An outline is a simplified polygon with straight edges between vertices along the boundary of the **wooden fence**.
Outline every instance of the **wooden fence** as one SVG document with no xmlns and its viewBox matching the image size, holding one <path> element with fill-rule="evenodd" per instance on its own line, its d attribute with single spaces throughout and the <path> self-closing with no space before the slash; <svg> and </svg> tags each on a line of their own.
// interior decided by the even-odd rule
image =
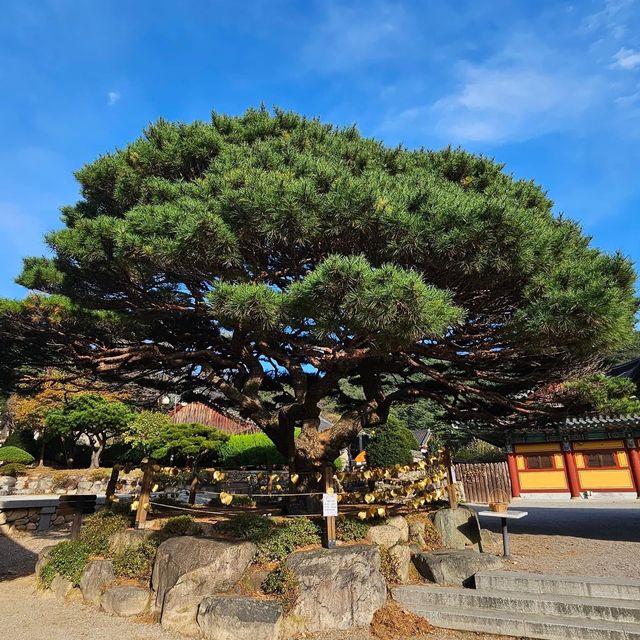
<svg viewBox="0 0 640 640">
<path fill-rule="evenodd" d="M 462 482 L 466 501 L 472 503 L 487 503 L 492 499 L 497 499 L 502 494 L 511 498 L 511 488 L 508 470 L 507 462 L 497 462 L 493 463 L 461 464 L 455 464 L 454 469 L 457 481 Z"/>
</svg>

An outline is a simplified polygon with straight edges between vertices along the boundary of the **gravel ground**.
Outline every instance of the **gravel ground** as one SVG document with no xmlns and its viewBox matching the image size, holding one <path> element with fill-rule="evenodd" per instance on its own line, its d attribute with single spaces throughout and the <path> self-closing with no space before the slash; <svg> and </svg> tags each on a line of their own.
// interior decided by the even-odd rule
<svg viewBox="0 0 640 640">
<path fill-rule="evenodd" d="M 177 640 L 182 637 L 164 631 L 159 625 L 137 623 L 129 620 L 112 616 L 76 601 L 65 602 L 57 599 L 53 596 L 36 593 L 33 573 L 38 551 L 44 546 L 58 542 L 66 537 L 64 533 L 48 533 L 34 536 L 24 535 L 11 538 L 0 535 L 0 619 L 2 623 L 2 640 L 9 640 L 62 640 Z"/>
</svg>

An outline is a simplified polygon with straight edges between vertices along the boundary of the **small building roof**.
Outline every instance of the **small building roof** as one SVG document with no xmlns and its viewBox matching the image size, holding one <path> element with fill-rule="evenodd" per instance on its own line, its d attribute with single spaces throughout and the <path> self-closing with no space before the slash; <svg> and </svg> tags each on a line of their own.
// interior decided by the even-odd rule
<svg viewBox="0 0 640 640">
<path fill-rule="evenodd" d="M 499 446 L 522 443 L 535 443 L 566 440 L 573 441 L 599 440 L 608 439 L 640 438 L 640 414 L 621 415 L 583 414 L 585 415 L 556 419 L 540 419 L 502 430 L 492 425 L 477 423 L 464 425 L 465 428 L 478 438 Z"/>
<path fill-rule="evenodd" d="M 198 423 L 217 428 L 221 431 L 230 435 L 246 434 L 257 433 L 261 431 L 257 425 L 249 421 L 227 415 L 204 403 L 200 402 L 192 402 L 181 405 L 178 405 L 170 414 L 174 423 Z"/>
</svg>

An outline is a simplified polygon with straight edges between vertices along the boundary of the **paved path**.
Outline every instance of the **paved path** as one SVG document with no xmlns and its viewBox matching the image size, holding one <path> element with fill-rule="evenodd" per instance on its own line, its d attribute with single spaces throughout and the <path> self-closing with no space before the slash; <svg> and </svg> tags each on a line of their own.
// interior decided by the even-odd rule
<svg viewBox="0 0 640 640">
<path fill-rule="evenodd" d="M 640 542 L 640 501 L 601 501 L 589 500 L 559 502 L 548 502 L 529 500 L 515 500 L 510 506 L 510 510 L 527 511 L 529 515 L 519 520 L 509 522 L 509 532 L 537 535 L 559 535 L 596 540 Z M 481 526 L 494 531 L 499 531 L 500 521 L 480 516 Z M 478 510 L 486 509 L 486 506 L 471 505 Z"/>
<path fill-rule="evenodd" d="M 32 575 L 38 551 L 44 546 L 55 543 L 64 538 L 61 534 L 48 533 L 40 535 L 10 538 L 0 535 L 0 619 L 2 640 L 173 640 L 180 638 L 165 631 L 158 625 L 143 624 L 121 618 L 114 617 L 76 601 L 64 602 L 51 595 L 46 596 L 35 592 L 35 583 Z"/>
</svg>

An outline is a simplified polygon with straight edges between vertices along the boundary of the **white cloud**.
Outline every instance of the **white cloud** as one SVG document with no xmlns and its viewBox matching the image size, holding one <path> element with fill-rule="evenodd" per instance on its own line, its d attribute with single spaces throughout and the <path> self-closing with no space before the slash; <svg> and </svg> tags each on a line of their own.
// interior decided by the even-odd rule
<svg viewBox="0 0 640 640">
<path fill-rule="evenodd" d="M 341 70 L 350 70 L 363 63 L 396 57 L 412 40 L 406 36 L 410 26 L 404 7 L 382 0 L 368 3 L 362 8 L 345 4 L 327 3 L 323 22 L 315 29 L 314 35 L 307 45 L 305 51 L 307 60 L 312 66 L 330 71 Z"/>
<path fill-rule="evenodd" d="M 410 108 L 388 118 L 383 128 L 387 130 L 417 128 L 458 143 L 474 142 L 495 143 L 529 139 L 569 126 L 593 104 L 597 91 L 598 79 L 571 75 L 570 71 L 536 69 L 521 62 L 509 65 L 492 62 L 485 65 L 461 65 L 458 72 L 460 81 L 456 89 L 448 95 L 428 105 Z"/>
<path fill-rule="evenodd" d="M 614 56 L 615 61 L 612 65 L 612 67 L 628 70 L 633 70 L 640 66 L 640 51 L 629 49 L 622 47 Z"/>
<path fill-rule="evenodd" d="M 115 105 L 119 100 L 120 100 L 121 96 L 120 92 L 112 90 L 113 91 L 109 91 L 107 95 L 108 99 L 108 105 L 111 106 Z"/>
</svg>

